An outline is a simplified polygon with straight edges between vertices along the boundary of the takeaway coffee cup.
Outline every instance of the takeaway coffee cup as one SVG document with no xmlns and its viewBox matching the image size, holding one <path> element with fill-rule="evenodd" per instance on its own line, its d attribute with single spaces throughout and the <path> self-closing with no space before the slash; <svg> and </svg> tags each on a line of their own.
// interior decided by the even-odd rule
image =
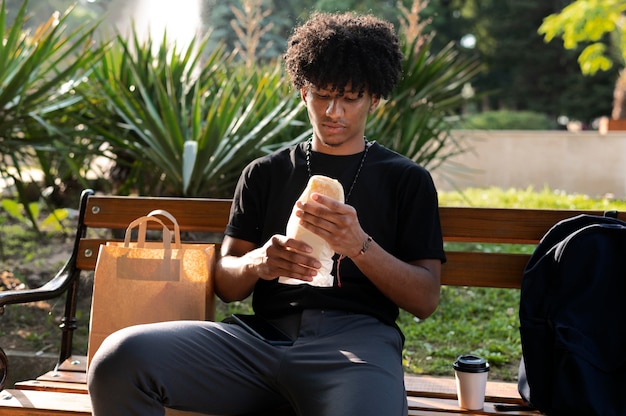
<svg viewBox="0 0 626 416">
<path fill-rule="evenodd" d="M 463 355 L 458 357 L 453 366 L 455 374 L 459 407 L 469 410 L 479 410 L 483 408 L 485 395 L 486 383 L 489 369 L 489 365 L 485 359 L 474 355 Z"/>
</svg>

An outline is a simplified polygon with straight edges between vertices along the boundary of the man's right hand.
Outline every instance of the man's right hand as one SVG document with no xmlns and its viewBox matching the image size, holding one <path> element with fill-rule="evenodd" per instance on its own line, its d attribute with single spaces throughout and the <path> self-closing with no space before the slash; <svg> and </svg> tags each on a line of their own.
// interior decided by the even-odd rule
<svg viewBox="0 0 626 416">
<path fill-rule="evenodd" d="M 223 241 L 221 248 L 221 255 L 217 263 L 214 284 L 216 294 L 225 302 L 242 300 L 251 294 L 258 279 L 271 280 L 281 276 L 294 278 L 307 282 L 312 281 L 321 265 L 318 260 L 310 256 L 312 248 L 305 243 L 282 235 L 274 235 L 261 247 L 257 247 L 251 242 L 226 236 Z"/>
<path fill-rule="evenodd" d="M 312 249 L 308 244 L 282 235 L 274 235 L 265 245 L 248 253 L 254 260 L 255 267 L 260 278 L 267 280 L 271 280 L 280 276 L 288 277 L 306 281 L 312 281 L 321 265 L 318 260 L 310 256 Z"/>
</svg>

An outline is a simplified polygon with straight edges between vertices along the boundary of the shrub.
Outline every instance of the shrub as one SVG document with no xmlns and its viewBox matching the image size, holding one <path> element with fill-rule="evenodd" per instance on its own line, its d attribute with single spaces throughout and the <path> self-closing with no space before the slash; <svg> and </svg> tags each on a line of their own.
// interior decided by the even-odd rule
<svg viewBox="0 0 626 416">
<path fill-rule="evenodd" d="M 557 122 L 544 114 L 528 111 L 516 111 L 501 110 L 497 111 L 491 111 L 475 114 L 467 117 L 460 121 L 456 127 L 460 129 L 508 130 L 552 130 L 558 127 Z"/>
</svg>

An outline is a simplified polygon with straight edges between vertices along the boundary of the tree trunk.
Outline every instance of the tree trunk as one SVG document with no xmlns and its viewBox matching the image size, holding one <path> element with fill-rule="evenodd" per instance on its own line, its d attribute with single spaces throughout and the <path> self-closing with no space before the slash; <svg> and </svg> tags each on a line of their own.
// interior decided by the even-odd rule
<svg viewBox="0 0 626 416">
<path fill-rule="evenodd" d="M 620 73 L 615 85 L 614 94 L 614 98 L 612 114 L 612 119 L 619 120 L 626 119 L 626 69 L 623 69 Z"/>
</svg>

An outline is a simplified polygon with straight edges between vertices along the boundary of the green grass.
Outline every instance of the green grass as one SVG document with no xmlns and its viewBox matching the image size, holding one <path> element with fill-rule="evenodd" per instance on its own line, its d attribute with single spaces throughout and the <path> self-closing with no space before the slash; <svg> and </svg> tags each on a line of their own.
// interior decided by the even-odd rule
<svg viewBox="0 0 626 416">
<path fill-rule="evenodd" d="M 491 378 L 511 380 L 514 376 L 521 352 L 519 345 L 517 306 L 519 302 L 519 292 L 514 290 L 481 288 L 443 287 L 440 305 L 437 311 L 429 318 L 423 321 L 419 321 L 406 312 L 401 313 L 399 323 L 406 337 L 404 356 L 404 364 L 407 372 L 424 374 L 445 375 L 452 375 L 452 363 L 458 355 L 469 353 L 476 353 L 486 358 L 492 367 Z"/>
<path fill-rule="evenodd" d="M 595 199 L 583 194 L 570 194 L 545 188 L 538 191 L 530 187 L 522 190 L 513 188 L 504 190 L 497 188 L 472 188 L 466 189 L 461 192 L 439 192 L 439 202 L 441 206 L 461 206 L 486 207 L 519 208 L 566 209 L 595 210 L 626 210 L 626 200 L 616 200 L 609 195 L 599 199 Z"/>
</svg>

